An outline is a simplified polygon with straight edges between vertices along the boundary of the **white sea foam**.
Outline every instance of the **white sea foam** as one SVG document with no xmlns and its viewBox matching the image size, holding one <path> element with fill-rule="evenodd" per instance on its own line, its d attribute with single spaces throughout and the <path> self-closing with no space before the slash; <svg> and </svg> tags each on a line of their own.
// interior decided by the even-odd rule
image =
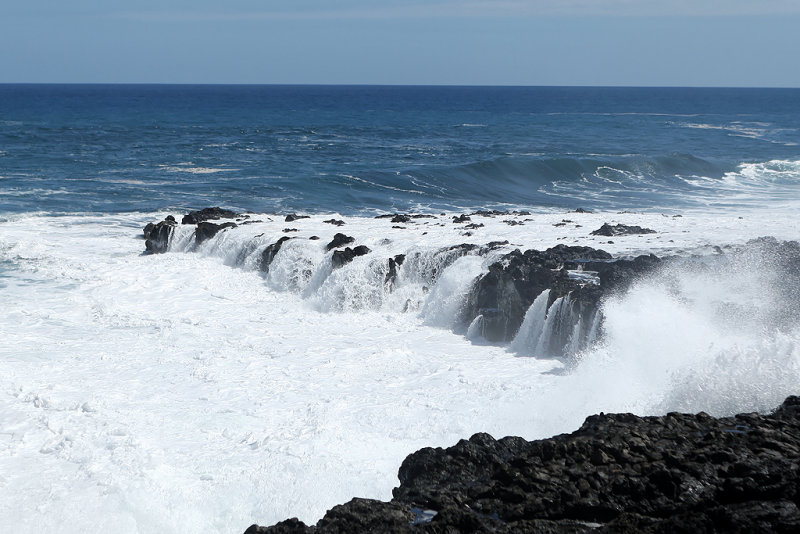
<svg viewBox="0 0 800 534">
<path fill-rule="evenodd" d="M 14 215 L 0 222 L 0 258 L 5 283 L 0 296 L 0 532 L 87 532 L 113 528 L 120 532 L 238 532 L 254 522 L 268 524 L 294 515 L 312 523 L 333 505 L 357 496 L 388 499 L 402 458 L 422 446 L 446 446 L 477 431 L 537 438 L 575 429 L 586 415 L 600 411 L 655 413 L 669 409 L 705 410 L 718 414 L 771 407 L 800 384 L 797 333 L 790 325 L 771 330 L 770 272 L 764 263 L 735 266 L 721 273 L 677 272 L 607 303 L 604 342 L 582 353 L 578 366 L 567 372 L 559 361 L 522 357 L 506 348 L 472 342 L 452 330 L 456 311 L 473 278 L 486 269 L 491 259 L 476 255 L 433 257 L 440 247 L 508 239 L 496 254 L 516 248 L 546 248 L 560 243 L 590 245 L 624 255 L 653 250 L 707 253 L 706 245 L 739 243 L 763 234 L 796 239 L 799 229 L 784 211 L 704 215 L 542 213 L 516 217 L 523 225 L 507 226 L 508 216 L 473 219 L 486 225 L 467 234 L 447 217 L 413 220 L 400 231 L 389 220 L 320 215 L 287 223 L 275 216 L 252 216 L 264 221 L 225 231 L 195 248 L 191 227 L 179 227 L 171 253 L 142 257 L 141 226 L 167 214 L 69 217 Z M 323 247 L 339 231 L 374 251 L 334 272 L 327 267 L 331 255 Z M 606 238 L 587 235 L 604 222 L 634 224 L 655 228 L 657 235 Z M 297 238 L 286 242 L 265 277 L 256 268 L 261 250 L 285 234 Z M 393 292 L 385 289 L 386 258 L 406 253 Z M 748 310 L 732 328 L 720 319 L 720 303 L 734 295 L 737 310 Z M 332 217 L 346 220 L 341 229 L 321 222 Z M 542 318 L 532 312 L 529 323 L 538 325 Z"/>
</svg>

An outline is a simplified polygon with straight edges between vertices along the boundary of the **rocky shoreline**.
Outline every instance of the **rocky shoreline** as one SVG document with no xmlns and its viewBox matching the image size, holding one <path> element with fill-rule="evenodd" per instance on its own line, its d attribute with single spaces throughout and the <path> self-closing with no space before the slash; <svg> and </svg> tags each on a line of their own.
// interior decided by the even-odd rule
<svg viewBox="0 0 800 534">
<path fill-rule="evenodd" d="M 245 534 L 355 533 L 364 532 L 399 533 L 429 532 L 562 533 L 597 532 L 620 533 L 657 532 L 800 532 L 800 398 L 791 396 L 770 415 L 751 413 L 716 419 L 702 412 L 697 415 L 672 413 L 659 417 L 640 417 L 629 414 L 601 414 L 588 417 L 576 432 L 530 442 L 515 436 L 497 440 L 487 434 L 477 434 L 448 448 L 426 448 L 409 455 L 398 470 L 400 483 L 389 502 L 357 498 L 329 510 L 314 527 L 292 518 L 269 527 L 251 526 Z"/>
<path fill-rule="evenodd" d="M 629 414 L 591 416 L 576 432 L 534 442 L 511 436 L 497 440 L 487 434 L 477 434 L 447 449 L 425 448 L 409 456 L 399 469 L 400 484 L 389 503 L 359 498 L 333 508 L 313 527 L 293 518 L 269 527 L 251 526 L 246 533 L 461 532 L 800 532 L 800 463 L 800 397 L 789 397 L 772 415 L 750 413 L 728 418 L 672 413 L 662 417 L 640 417 Z M 266 241 L 245 237 L 243 251 L 256 259 L 255 266 L 266 277 L 283 247 L 319 240 L 323 264 L 300 263 L 297 276 L 311 278 L 313 269 L 327 275 L 356 261 L 368 262 L 386 295 L 396 290 L 404 273 L 424 282 L 423 294 L 436 283 L 439 275 L 461 257 L 472 255 L 488 258 L 486 270 L 472 280 L 459 311 L 455 329 L 471 338 L 497 344 L 524 345 L 531 355 L 560 358 L 569 366 L 570 358 L 603 336 L 603 301 L 625 291 L 640 278 L 657 274 L 668 287 L 672 268 L 698 274 L 712 270 L 724 277 L 726 267 L 737 266 L 764 278 L 759 286 L 770 305 L 755 311 L 736 301 L 717 302 L 719 317 L 733 324 L 752 322 L 757 315 L 772 328 L 791 328 L 800 314 L 800 244 L 762 237 L 737 246 L 714 247 L 714 255 L 701 257 L 660 255 L 614 256 L 596 247 L 558 245 L 542 250 L 512 248 L 507 241 L 464 243 L 427 251 L 370 249 L 356 233 L 340 232 L 321 240 L 310 228 L 304 237 L 283 235 Z M 189 251 L 220 233 L 251 223 L 251 217 L 213 207 L 184 216 L 181 224 L 196 224 Z M 178 223 L 173 216 L 144 228 L 147 253 L 165 253 Z M 526 213 L 476 212 L 429 224 L 484 226 L 471 222 L 475 217 L 507 216 L 506 223 L 524 224 Z M 654 232 L 643 227 L 605 224 L 592 235 L 637 236 Z M 386 225 L 413 225 L 424 216 L 393 214 L 380 217 Z M 295 222 L 309 217 L 290 213 L 282 222 Z M 347 223 L 332 218 L 323 222 L 339 228 Z"/>
</svg>

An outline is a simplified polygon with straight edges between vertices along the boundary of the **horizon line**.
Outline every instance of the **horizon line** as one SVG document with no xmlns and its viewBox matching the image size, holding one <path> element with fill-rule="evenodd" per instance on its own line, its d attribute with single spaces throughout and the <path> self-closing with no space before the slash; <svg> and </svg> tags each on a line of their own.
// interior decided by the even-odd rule
<svg viewBox="0 0 800 534">
<path fill-rule="evenodd" d="M 576 84 L 572 85 L 556 84 L 482 84 L 434 83 L 301 83 L 252 83 L 202 82 L 198 83 L 188 82 L 0 82 L 0 86 L 172 86 L 263 87 L 391 87 L 426 88 L 430 87 L 453 88 L 586 88 L 609 89 L 800 89 L 800 86 L 767 86 L 745 85 L 630 85 L 626 84 L 608 85 Z"/>
</svg>

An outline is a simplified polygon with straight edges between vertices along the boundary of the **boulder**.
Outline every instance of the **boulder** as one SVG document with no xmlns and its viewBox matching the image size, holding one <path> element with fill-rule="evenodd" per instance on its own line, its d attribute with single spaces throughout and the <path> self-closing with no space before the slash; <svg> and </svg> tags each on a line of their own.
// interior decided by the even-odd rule
<svg viewBox="0 0 800 534">
<path fill-rule="evenodd" d="M 336 233 L 333 238 L 331 242 L 326 245 L 326 251 L 329 251 L 335 248 L 337 248 L 353 243 L 356 239 L 346 235 L 342 233 Z"/>
<path fill-rule="evenodd" d="M 283 236 L 274 243 L 266 247 L 262 253 L 259 267 L 261 271 L 265 273 L 268 272 L 271 264 L 284 243 L 292 238 L 287 236 Z"/>
<path fill-rule="evenodd" d="M 204 221 L 197 224 L 195 231 L 195 246 L 199 245 L 203 242 L 213 237 L 221 231 L 227 228 L 233 228 L 237 227 L 237 224 L 232 222 L 227 222 L 222 224 L 218 224 Z"/>
<path fill-rule="evenodd" d="M 236 212 L 218 207 L 210 207 L 197 211 L 193 211 L 183 217 L 181 223 L 184 224 L 197 224 L 204 221 L 223 219 L 234 219 L 242 216 Z"/>
<path fill-rule="evenodd" d="M 598 229 L 591 232 L 591 235 L 602 236 L 617 236 L 626 235 L 649 234 L 657 233 L 654 230 L 637 226 L 630 226 L 621 224 L 611 225 L 609 223 L 605 223 Z"/>
<path fill-rule="evenodd" d="M 339 268 L 351 262 L 356 257 L 366 255 L 372 251 L 364 245 L 361 245 L 353 248 L 348 247 L 343 250 L 335 250 L 332 256 L 331 261 L 333 269 Z"/>
<path fill-rule="evenodd" d="M 144 227 L 144 232 L 146 252 L 151 253 L 165 253 L 168 249 L 170 240 L 172 236 L 177 223 L 174 217 L 170 215 L 157 224 L 149 223 Z"/>
</svg>

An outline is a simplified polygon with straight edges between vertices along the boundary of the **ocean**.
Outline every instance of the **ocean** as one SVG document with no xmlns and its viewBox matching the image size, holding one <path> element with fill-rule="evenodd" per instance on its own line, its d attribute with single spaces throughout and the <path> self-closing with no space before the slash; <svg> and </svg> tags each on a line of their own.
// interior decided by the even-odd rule
<svg viewBox="0 0 800 534">
<path fill-rule="evenodd" d="M 424 446 L 448 446 L 476 432 L 542 438 L 576 429 L 587 415 L 602 411 L 647 414 L 703 410 L 714 415 L 770 410 L 800 387 L 800 323 L 787 307 L 785 275 L 771 258 L 747 253 L 748 241 L 763 236 L 796 241 L 800 233 L 800 89 L 502 87 L 59 85 L 0 85 L 0 531 L 232 532 L 294 516 L 313 524 L 328 508 L 356 496 L 388 500 L 404 456 Z M 513 340 L 487 341 L 477 320 L 465 324 L 461 313 L 475 281 L 512 250 L 545 249 L 559 244 L 600 248 L 621 259 L 647 253 L 690 259 L 646 278 L 602 302 L 603 331 L 564 353 L 545 352 L 534 303 Z M 214 205 L 236 211 L 238 224 L 198 243 L 194 225 L 177 224 L 165 254 L 145 254 L 144 226 Z M 371 251 L 336 269 L 326 246 L 340 232 Z M 590 234 L 604 224 L 641 225 L 655 233 L 610 237 Z M 266 269 L 260 263 L 266 248 L 289 236 Z M 389 285 L 388 258 L 404 257 Z M 417 218 L 375 218 L 387 214 L 410 214 Z"/>
</svg>

